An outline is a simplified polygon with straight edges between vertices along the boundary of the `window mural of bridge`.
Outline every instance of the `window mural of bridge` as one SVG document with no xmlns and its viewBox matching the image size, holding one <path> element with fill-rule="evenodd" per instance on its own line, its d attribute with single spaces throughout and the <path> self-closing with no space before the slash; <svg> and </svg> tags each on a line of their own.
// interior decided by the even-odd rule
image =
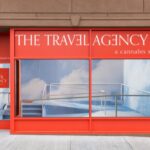
<svg viewBox="0 0 150 150">
<path fill-rule="evenodd" d="M 23 60 L 21 63 L 21 75 L 22 73 L 21 82 L 21 86 L 22 116 L 27 117 L 33 116 L 50 117 L 89 117 L 89 76 L 88 61 L 86 60 Z M 150 64 L 150 60 L 92 60 L 92 67 L 92 117 L 141 117 L 150 116 L 150 112 L 148 108 L 150 104 L 149 101 L 150 88 L 148 78 L 150 74 L 148 67 Z"/>
</svg>

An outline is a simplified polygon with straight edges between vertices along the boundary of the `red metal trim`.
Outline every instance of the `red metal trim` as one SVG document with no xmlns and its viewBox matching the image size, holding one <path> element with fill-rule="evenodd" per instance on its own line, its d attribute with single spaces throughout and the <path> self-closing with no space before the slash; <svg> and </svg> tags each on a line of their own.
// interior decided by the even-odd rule
<svg viewBox="0 0 150 150">
<path fill-rule="evenodd" d="M 19 62 L 19 69 L 18 67 L 19 71 L 18 69 L 19 73 L 19 116 L 21 116 L 21 108 L 22 110 L 21 105 L 21 64 L 19 60 L 18 64 Z"/>
<path fill-rule="evenodd" d="M 8 120 L 0 120 L 0 130 L 3 129 L 9 129 L 10 127 L 10 121 Z"/>
<path fill-rule="evenodd" d="M 89 42 L 90 40 L 89 53 L 89 115 L 90 121 L 89 119 L 90 123 L 89 121 L 89 127 L 91 131 L 92 127 L 92 58 L 91 51 L 92 47 L 91 42 L 91 34 L 92 34 L 90 29 L 89 34 L 89 38 L 90 38 Z"/>
<path fill-rule="evenodd" d="M 18 57 L 14 57 L 15 60 L 23 59 L 24 60 L 42 60 L 40 59 L 46 60 L 50 60 L 48 59 L 55 60 L 59 59 L 62 60 L 77 60 L 75 59 L 82 60 L 89 60 L 89 57 L 85 57 L 81 58 L 77 57 L 70 58 L 72 57 L 67 58 L 61 57 L 50 58 L 52 57 L 43 58 L 37 57 L 39 58 L 32 58 Z"/>
<path fill-rule="evenodd" d="M 11 72 L 10 77 L 10 95 L 11 99 L 10 104 L 11 105 L 10 110 L 10 127 L 12 134 L 14 131 L 14 117 L 15 109 L 14 111 L 15 103 L 14 98 L 15 94 L 14 96 L 15 92 L 15 85 L 14 81 L 15 77 L 14 73 L 15 75 L 14 70 L 15 70 L 14 57 L 14 29 L 11 29 L 10 32 L 10 74 Z"/>
<path fill-rule="evenodd" d="M 120 120 L 124 121 L 122 120 L 129 121 L 133 121 L 131 120 L 140 121 L 150 121 L 150 118 L 148 117 L 116 117 L 118 118 L 114 117 L 92 117 L 92 120 L 99 120 L 108 121 L 106 120 L 111 121 L 116 121 Z M 72 118 L 68 117 L 56 118 L 47 118 L 49 117 L 39 118 L 38 117 L 36 118 L 31 117 L 29 118 L 15 117 L 14 120 L 24 120 L 24 121 L 28 120 L 32 121 L 30 120 L 81 120 L 79 119 L 85 120 L 89 120 L 89 117 L 76 117 Z"/>
<path fill-rule="evenodd" d="M 93 119 L 92 122 L 92 130 L 90 130 L 88 123 L 88 119 L 81 120 L 81 119 L 74 120 L 70 119 L 66 120 L 48 120 L 50 119 L 45 120 L 27 119 L 19 119 L 15 120 L 15 133 L 21 133 L 40 134 L 66 134 L 93 134 L 91 133 L 96 134 L 150 134 L 150 122 L 149 120 L 141 121 L 143 120 L 133 119 L 132 121 L 127 119 L 117 119 L 119 120 L 114 119 L 110 119 L 104 118 L 106 119 Z"/>
</svg>

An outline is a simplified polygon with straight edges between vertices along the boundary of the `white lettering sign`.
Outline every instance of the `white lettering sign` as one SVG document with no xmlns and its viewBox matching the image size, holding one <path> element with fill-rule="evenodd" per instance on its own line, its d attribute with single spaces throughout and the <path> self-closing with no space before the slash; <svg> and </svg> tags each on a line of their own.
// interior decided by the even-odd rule
<svg viewBox="0 0 150 150">
<path fill-rule="evenodd" d="M 44 45 L 45 44 L 47 46 L 89 46 L 89 36 L 88 38 L 86 34 L 47 34 L 49 33 L 41 35 L 42 34 L 16 34 L 17 41 L 17 45 L 20 46 L 39 46 L 44 43 L 41 42 L 45 41 Z M 92 40 L 91 44 L 94 46 L 120 46 L 124 45 L 129 46 L 142 46 L 146 45 L 146 42 L 148 38 L 149 34 L 137 34 L 133 33 L 135 34 L 96 34 L 94 38 L 92 38 Z"/>
</svg>

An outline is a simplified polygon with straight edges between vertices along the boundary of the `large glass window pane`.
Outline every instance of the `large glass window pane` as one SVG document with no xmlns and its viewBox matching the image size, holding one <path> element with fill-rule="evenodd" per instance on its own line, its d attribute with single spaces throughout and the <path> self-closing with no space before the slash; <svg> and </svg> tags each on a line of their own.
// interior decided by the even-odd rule
<svg viewBox="0 0 150 150">
<path fill-rule="evenodd" d="M 118 113 L 118 116 L 128 116 L 146 117 L 150 117 L 150 76 L 150 60 L 142 59 L 144 60 L 124 60 L 124 79 L 123 90 L 123 94 L 125 95 L 122 100 L 125 108 L 128 109 L 128 113 Z"/>
<path fill-rule="evenodd" d="M 89 112 L 88 107 L 89 109 L 88 86 L 88 61 L 86 60 L 21 60 L 21 99 L 22 107 L 21 112 L 23 117 L 87 117 Z"/>
<path fill-rule="evenodd" d="M 92 72 L 93 80 L 93 87 L 92 96 L 93 94 L 92 103 L 92 116 L 97 117 L 143 117 L 150 116 L 150 96 L 149 98 L 150 92 L 150 84 L 149 80 L 150 74 L 150 60 L 141 60 L 137 59 L 139 60 L 93 60 L 93 68 Z"/>
<path fill-rule="evenodd" d="M 3 120 L 10 119 L 10 103 L 9 99 L 10 95 L 10 89 L 8 88 L 0 88 L 0 120 Z M 8 68 L 9 70 L 10 65 L 8 64 L 0 64 L 0 68 Z M 0 75 L 0 82 L 3 82 L 1 81 L 6 79 L 2 79 L 4 78 Z"/>
<path fill-rule="evenodd" d="M 120 95 L 121 93 L 121 83 L 123 83 L 123 61 L 121 60 L 93 60 L 92 73 L 92 83 L 93 81 L 92 88 L 92 116 L 97 117 L 114 117 L 116 113 L 115 108 L 115 97 L 112 95 Z M 122 98 L 119 96 L 117 96 L 118 99 Z"/>
</svg>

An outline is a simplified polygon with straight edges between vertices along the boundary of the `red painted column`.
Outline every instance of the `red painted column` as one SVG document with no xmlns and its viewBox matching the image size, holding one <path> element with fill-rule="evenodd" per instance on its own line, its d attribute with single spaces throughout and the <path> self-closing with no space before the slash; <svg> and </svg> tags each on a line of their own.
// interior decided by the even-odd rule
<svg viewBox="0 0 150 150">
<path fill-rule="evenodd" d="M 15 80 L 14 82 L 15 78 L 15 74 L 14 69 L 15 71 L 15 67 L 14 64 L 15 66 L 14 60 L 15 62 L 14 57 L 14 29 L 11 29 L 10 32 L 10 125 L 11 133 L 14 133 L 14 119 L 15 115 L 14 117 L 15 109 L 15 99 L 14 101 L 15 94 L 14 96 L 15 92 L 15 82 L 14 84 Z"/>
</svg>

